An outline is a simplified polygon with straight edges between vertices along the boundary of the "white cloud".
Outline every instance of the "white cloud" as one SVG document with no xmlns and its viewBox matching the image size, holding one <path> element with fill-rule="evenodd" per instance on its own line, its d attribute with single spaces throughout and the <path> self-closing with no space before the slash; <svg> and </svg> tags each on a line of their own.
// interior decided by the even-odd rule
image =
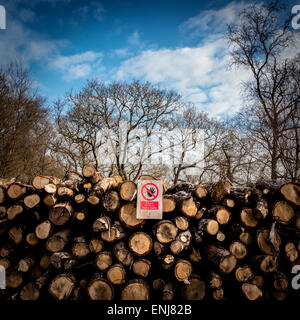
<svg viewBox="0 0 300 320">
<path fill-rule="evenodd" d="M 228 63 L 229 59 L 226 40 L 222 39 L 217 39 L 212 42 L 207 42 L 195 48 L 189 47 L 175 49 L 147 50 L 138 55 L 123 62 L 118 70 L 116 75 L 119 80 L 131 78 L 134 79 L 141 79 L 159 84 L 170 89 L 174 89 L 180 93 L 186 101 L 190 101 L 213 115 L 218 115 L 225 112 L 232 113 L 238 110 L 242 103 L 240 95 L 240 82 L 248 78 L 248 73 L 241 70 L 240 71 L 228 70 Z"/>
<path fill-rule="evenodd" d="M 207 31 L 211 34 L 219 33 L 221 34 L 225 32 L 227 24 L 233 23 L 237 23 L 238 14 L 242 9 L 246 7 L 246 2 L 242 1 L 240 2 L 232 2 L 223 8 L 219 9 L 220 10 L 213 9 L 201 11 L 198 15 L 192 17 L 185 22 L 178 28 L 185 33 L 188 33 L 190 37 L 195 37 L 208 36 Z M 248 1 L 247 5 L 249 5 Z"/>
<path fill-rule="evenodd" d="M 144 43 L 141 41 L 140 37 L 140 33 L 138 31 L 134 31 L 128 38 L 128 42 L 131 46 L 138 47 L 140 49 L 142 49 L 144 47 Z"/>
<path fill-rule="evenodd" d="M 49 64 L 50 68 L 57 70 L 61 72 L 64 80 L 69 81 L 75 80 L 80 78 L 84 78 L 90 76 L 91 74 L 98 73 L 103 71 L 103 67 L 101 63 L 103 57 L 103 53 L 99 52 L 88 51 L 83 53 L 74 55 L 66 56 L 59 55 L 54 58 L 51 58 Z"/>
</svg>

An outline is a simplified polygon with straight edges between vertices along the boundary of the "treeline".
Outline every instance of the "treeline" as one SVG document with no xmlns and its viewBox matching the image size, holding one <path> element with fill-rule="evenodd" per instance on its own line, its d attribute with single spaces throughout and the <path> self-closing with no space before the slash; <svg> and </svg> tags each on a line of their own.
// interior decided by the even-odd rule
<svg viewBox="0 0 300 320">
<path fill-rule="evenodd" d="M 118 175 L 124 180 L 136 180 L 142 173 L 163 177 L 171 182 L 190 181 L 194 183 L 215 181 L 224 176 L 234 183 L 245 184 L 260 179 L 266 179 L 299 182 L 300 172 L 300 107 L 300 81 L 299 54 L 294 55 L 294 34 L 288 29 L 289 21 L 280 19 L 281 9 L 278 4 L 251 4 L 240 13 L 240 21 L 228 27 L 227 38 L 231 44 L 232 64 L 250 71 L 251 76 L 244 86 L 245 101 L 239 112 L 229 119 L 216 119 L 201 111 L 201 106 L 190 106 L 175 92 L 137 81 L 129 83 L 124 82 L 106 83 L 94 80 L 89 81 L 76 94 L 72 91 L 49 106 L 43 97 L 36 91 L 28 73 L 20 64 L 14 63 L 0 69 L 0 177 L 13 178 L 27 183 L 35 175 L 49 175 L 61 177 L 67 172 L 81 174 L 84 164 L 91 163 L 107 176 Z"/>
</svg>

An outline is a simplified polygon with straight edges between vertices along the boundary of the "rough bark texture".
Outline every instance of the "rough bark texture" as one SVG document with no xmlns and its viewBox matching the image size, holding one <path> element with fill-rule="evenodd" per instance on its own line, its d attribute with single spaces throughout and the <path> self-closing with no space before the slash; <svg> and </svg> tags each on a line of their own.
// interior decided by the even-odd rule
<svg viewBox="0 0 300 320">
<path fill-rule="evenodd" d="M 31 186 L 15 182 L 0 186 L 0 265 L 6 269 L 6 290 L 0 290 L 0 300 L 82 300 L 86 299 L 97 300 L 173 300 L 177 299 L 218 301 L 223 300 L 287 300 L 298 295 L 290 286 L 291 268 L 300 262 L 300 243 L 299 239 L 300 221 L 300 186 L 294 183 L 280 184 L 260 183 L 247 187 L 233 186 L 225 179 L 211 185 L 194 185 L 190 183 L 180 183 L 169 188 L 164 180 L 163 201 L 163 220 L 136 219 L 137 191 L 136 182 L 123 181 L 118 177 L 106 177 L 90 165 L 85 165 L 82 172 L 83 178 L 63 181 L 54 177 L 38 176 L 33 179 Z M 157 179 L 149 176 L 141 176 L 142 179 Z"/>
</svg>

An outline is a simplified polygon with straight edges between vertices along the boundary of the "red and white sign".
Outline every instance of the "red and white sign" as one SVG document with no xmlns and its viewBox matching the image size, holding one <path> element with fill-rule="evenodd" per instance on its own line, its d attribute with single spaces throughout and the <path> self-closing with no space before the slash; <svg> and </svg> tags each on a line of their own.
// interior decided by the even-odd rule
<svg viewBox="0 0 300 320">
<path fill-rule="evenodd" d="M 137 218 L 142 219 L 162 219 L 162 180 L 139 180 L 138 183 L 137 211 Z"/>
</svg>

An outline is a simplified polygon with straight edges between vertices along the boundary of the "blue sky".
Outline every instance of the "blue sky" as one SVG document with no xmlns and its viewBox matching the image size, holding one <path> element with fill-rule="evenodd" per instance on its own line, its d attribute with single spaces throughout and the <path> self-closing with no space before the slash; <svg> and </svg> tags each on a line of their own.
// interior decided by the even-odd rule
<svg viewBox="0 0 300 320">
<path fill-rule="evenodd" d="M 102 81 L 117 81 L 137 79 L 150 82 L 180 92 L 185 100 L 193 103 L 202 110 L 216 116 L 229 115 L 238 110 L 242 103 L 240 95 L 240 82 L 250 76 L 245 70 L 228 70 L 229 55 L 228 46 L 224 38 L 226 23 L 236 22 L 238 11 L 247 4 L 242 1 L 218 1 L 164 0 L 158 1 L 112 0 L 108 1 L 54 0 L 16 0 L 12 1 L 0 0 L 0 4 L 6 8 L 7 16 L 7 30 L 0 30 L 0 63 L 4 64 L 16 59 L 22 60 L 30 69 L 36 85 L 42 94 L 46 96 L 49 103 L 71 89 L 78 90 L 89 79 L 97 78 Z M 291 2 L 288 7 L 295 4 Z"/>
</svg>

